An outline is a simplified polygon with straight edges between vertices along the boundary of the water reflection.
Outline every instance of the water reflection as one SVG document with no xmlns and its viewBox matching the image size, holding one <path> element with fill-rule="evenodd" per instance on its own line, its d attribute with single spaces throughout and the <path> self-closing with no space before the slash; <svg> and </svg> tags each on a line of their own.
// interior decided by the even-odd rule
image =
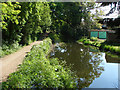
<svg viewBox="0 0 120 90">
<path fill-rule="evenodd" d="M 79 77 L 77 81 L 78 81 L 78 85 L 80 89 L 81 88 L 89 87 L 89 86 L 93 81 L 94 79 L 99 77 L 104 70 L 103 66 L 100 65 L 100 64 L 103 60 L 103 58 L 101 58 L 103 54 L 101 52 L 95 51 L 97 52 L 93 51 L 93 49 L 86 47 L 85 47 L 82 45 L 80 45 L 76 43 L 67 43 L 67 45 L 65 46 L 60 46 L 62 47 L 59 46 L 55 47 L 54 51 L 52 53 L 51 51 L 51 55 L 50 53 L 51 57 L 56 57 L 60 59 L 60 60 L 64 60 L 66 61 L 68 65 L 73 64 L 72 70 L 75 71 L 76 71 L 77 76 Z"/>
</svg>

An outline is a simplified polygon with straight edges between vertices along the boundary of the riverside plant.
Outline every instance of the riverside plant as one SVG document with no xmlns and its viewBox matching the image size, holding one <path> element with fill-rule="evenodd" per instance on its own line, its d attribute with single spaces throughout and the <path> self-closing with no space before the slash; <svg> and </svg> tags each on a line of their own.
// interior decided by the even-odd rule
<svg viewBox="0 0 120 90">
<path fill-rule="evenodd" d="M 58 59 L 56 58 L 47 58 L 46 55 L 48 55 L 50 48 L 51 44 L 52 46 L 51 39 L 48 38 L 42 41 L 44 42 L 39 45 L 34 45 L 31 50 L 27 55 L 24 60 L 23 64 L 17 69 L 19 70 L 11 74 L 10 75 L 7 81 L 2 83 L 2 85 L 3 89 L 14 88 L 75 88 L 77 84 L 76 81 L 76 75 L 69 69 L 71 68 L 66 67 L 65 63 L 60 63 Z"/>
<path fill-rule="evenodd" d="M 101 42 L 96 39 L 98 38 L 85 39 L 87 38 L 83 38 L 77 41 L 78 43 L 81 42 L 85 44 L 85 45 L 89 45 L 98 47 L 103 50 L 114 52 L 120 54 L 120 45 L 112 45 L 105 42 Z"/>
</svg>

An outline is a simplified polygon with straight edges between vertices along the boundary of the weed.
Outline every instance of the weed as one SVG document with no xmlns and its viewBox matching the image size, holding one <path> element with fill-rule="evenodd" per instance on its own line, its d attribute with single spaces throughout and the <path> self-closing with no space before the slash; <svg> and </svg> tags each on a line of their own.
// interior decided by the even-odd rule
<svg viewBox="0 0 120 90">
<path fill-rule="evenodd" d="M 99 39 L 96 37 L 91 37 L 90 40 L 93 41 L 97 41 Z"/>
</svg>

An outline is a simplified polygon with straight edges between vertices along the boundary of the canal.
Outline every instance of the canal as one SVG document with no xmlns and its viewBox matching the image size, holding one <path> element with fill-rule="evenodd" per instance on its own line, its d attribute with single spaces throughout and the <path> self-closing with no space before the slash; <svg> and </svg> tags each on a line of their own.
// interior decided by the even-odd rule
<svg viewBox="0 0 120 90">
<path fill-rule="evenodd" d="M 81 44 L 73 43 L 69 43 L 63 44 L 61 45 L 57 43 L 55 48 L 54 48 L 50 54 L 51 59 L 52 57 L 59 58 L 60 61 L 65 60 L 67 65 L 70 66 L 71 66 L 71 70 L 75 72 L 78 77 L 76 80 L 77 83 L 78 81 L 78 87 L 81 88 L 118 88 L 120 85 L 118 82 L 120 82 L 120 78 L 117 77 L 119 76 L 118 73 L 119 73 L 118 70 L 120 63 L 120 58 L 118 57 L 114 57 L 105 53 L 106 52 L 101 52 L 97 49 L 95 47 L 85 46 Z"/>
</svg>

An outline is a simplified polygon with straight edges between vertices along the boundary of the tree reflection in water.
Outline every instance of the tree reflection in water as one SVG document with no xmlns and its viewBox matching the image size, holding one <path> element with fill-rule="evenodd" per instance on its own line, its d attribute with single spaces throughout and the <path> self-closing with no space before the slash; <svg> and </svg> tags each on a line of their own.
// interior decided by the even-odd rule
<svg viewBox="0 0 120 90">
<path fill-rule="evenodd" d="M 94 52 L 90 51 L 90 48 L 89 47 L 85 47 L 82 45 L 80 45 L 76 43 L 67 43 L 66 45 L 60 46 L 55 47 L 54 51 L 50 53 L 51 55 L 51 57 L 56 57 L 60 59 L 61 60 L 65 60 L 67 63 L 67 65 L 73 64 L 72 69 L 72 71 L 76 71 L 76 73 L 78 77 L 77 82 L 78 82 L 78 86 L 79 88 L 83 88 L 87 87 L 92 83 L 94 79 L 100 76 L 103 70 L 104 70 L 102 66 L 99 66 L 102 61 L 103 61 L 101 57 L 102 57 L 102 53 L 98 52 Z"/>
</svg>

